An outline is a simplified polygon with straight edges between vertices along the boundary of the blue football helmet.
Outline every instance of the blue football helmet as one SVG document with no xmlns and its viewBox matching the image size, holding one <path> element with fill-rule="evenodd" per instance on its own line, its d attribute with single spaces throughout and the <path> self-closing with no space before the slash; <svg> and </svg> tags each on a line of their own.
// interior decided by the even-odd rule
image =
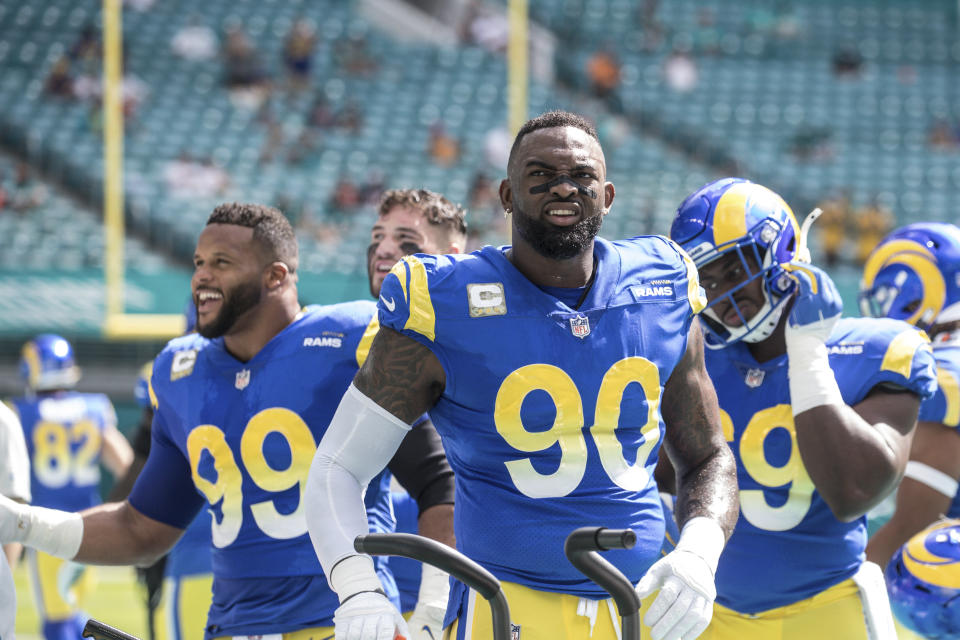
<svg viewBox="0 0 960 640">
<path fill-rule="evenodd" d="M 926 331 L 936 324 L 960 320 L 960 227 L 945 223 L 915 223 L 893 231 L 872 252 L 865 263 L 859 296 L 861 311 L 866 316 L 902 319 Z"/>
<path fill-rule="evenodd" d="M 887 567 L 885 574 L 888 592 L 894 614 L 903 625 L 926 638 L 935 639 L 960 639 L 960 520 L 953 519 L 939 521 L 914 536 L 895 553 Z"/>
<path fill-rule="evenodd" d="M 698 268 L 732 252 L 737 252 L 748 278 L 708 304 L 702 315 L 705 332 L 705 343 L 710 349 L 722 348 L 738 341 L 760 342 L 772 334 L 796 284 L 781 265 L 794 259 L 797 249 L 798 224 L 790 207 L 778 194 L 763 186 L 738 178 L 725 178 L 707 184 L 691 195 L 681 204 L 671 227 L 670 236 L 686 250 Z M 748 319 L 735 301 L 734 294 L 758 278 L 762 279 L 765 305 Z M 742 324 L 734 327 L 723 323 L 712 308 L 720 300 L 728 300 L 739 316 Z"/>
<path fill-rule="evenodd" d="M 138 373 L 134 388 L 134 396 L 137 403 L 141 408 L 147 408 L 152 406 L 153 402 L 152 392 L 150 379 L 152 374 L 153 360 L 142 366 Z"/>
<path fill-rule="evenodd" d="M 73 388 L 80 379 L 80 370 L 75 361 L 72 345 L 63 337 L 52 334 L 42 334 L 25 343 L 21 351 L 20 374 L 28 389 L 32 391 L 43 391 Z"/>
</svg>

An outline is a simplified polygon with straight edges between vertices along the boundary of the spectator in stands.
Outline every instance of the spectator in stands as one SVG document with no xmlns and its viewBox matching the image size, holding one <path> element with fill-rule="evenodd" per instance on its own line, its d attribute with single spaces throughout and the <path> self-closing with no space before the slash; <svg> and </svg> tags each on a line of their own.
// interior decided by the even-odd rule
<svg viewBox="0 0 960 640">
<path fill-rule="evenodd" d="M 228 27 L 222 50 L 226 75 L 225 80 L 227 87 L 234 91 L 237 98 L 245 94 L 251 97 L 251 102 L 259 103 L 264 98 L 267 84 L 267 78 L 262 66 L 259 54 L 252 42 L 239 25 Z"/>
<path fill-rule="evenodd" d="M 445 128 L 441 122 L 435 122 L 430 129 L 428 147 L 429 154 L 434 163 L 442 167 L 449 167 L 455 164 L 459 161 L 460 153 L 459 142 L 446 132 Z"/>
<path fill-rule="evenodd" d="M 863 63 L 863 57 L 855 45 L 846 44 L 839 47 L 832 56 L 832 67 L 835 76 L 839 78 L 854 78 L 859 76 Z"/>
<path fill-rule="evenodd" d="M 301 89 L 308 81 L 312 64 L 312 59 L 316 43 L 316 32 L 314 24 L 308 20 L 301 18 L 294 22 L 284 41 L 283 58 L 293 89 Z"/>
<path fill-rule="evenodd" d="M 502 10 L 492 11 L 483 6 L 482 2 L 472 1 L 465 12 L 460 31 L 462 40 L 466 44 L 476 45 L 483 48 L 492 53 L 500 53 L 505 51 L 508 43 L 509 29 L 508 21 Z"/>
<path fill-rule="evenodd" d="M 176 32 L 171 42 L 171 46 L 173 53 L 182 58 L 193 61 L 211 60 L 216 56 L 219 43 L 216 35 L 210 27 L 204 24 L 199 16 L 195 15 L 189 19 L 188 23 Z"/>
<path fill-rule="evenodd" d="M 505 127 L 499 126 L 487 131 L 484 138 L 483 147 L 484 159 L 490 167 L 497 170 L 501 173 L 505 173 L 507 168 L 509 153 L 512 142 L 512 137 L 509 131 Z"/>
<path fill-rule="evenodd" d="M 859 265 L 863 265 L 870 254 L 893 227 L 894 218 L 891 211 L 884 206 L 877 198 L 871 203 L 859 210 L 854 214 L 857 230 L 856 258 Z"/>
<path fill-rule="evenodd" d="M 593 95 L 603 100 L 617 104 L 619 110 L 619 99 L 618 92 L 621 82 L 620 63 L 616 56 L 610 49 L 605 48 L 595 52 L 589 57 L 586 67 L 588 77 Z"/>
<path fill-rule="evenodd" d="M 47 95 L 63 98 L 70 98 L 74 97 L 73 80 L 70 74 L 70 59 L 66 56 L 60 56 L 52 67 L 44 85 L 44 90 Z"/>
<path fill-rule="evenodd" d="M 378 169 L 374 169 L 368 175 L 365 181 L 361 186 L 359 190 L 359 194 L 362 204 L 369 206 L 375 206 L 379 204 L 382 195 L 386 189 L 386 183 L 384 173 Z"/>
<path fill-rule="evenodd" d="M 677 92 L 685 93 L 694 89 L 698 83 L 698 69 L 694 60 L 687 50 L 676 48 L 665 59 L 663 65 L 663 75 L 668 87 Z"/>
<path fill-rule="evenodd" d="M 207 158 L 198 160 L 193 158 L 186 152 L 182 152 L 176 159 L 168 163 L 164 169 L 164 180 L 170 195 L 183 198 L 209 197 L 223 194 L 229 185 L 229 176 L 224 169 L 215 164 L 211 158 Z"/>
</svg>

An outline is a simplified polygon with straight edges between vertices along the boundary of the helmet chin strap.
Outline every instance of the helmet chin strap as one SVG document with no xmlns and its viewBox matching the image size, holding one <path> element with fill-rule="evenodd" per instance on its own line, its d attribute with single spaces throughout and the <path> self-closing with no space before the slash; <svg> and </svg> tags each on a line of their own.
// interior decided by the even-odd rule
<svg viewBox="0 0 960 640">
<path fill-rule="evenodd" d="M 764 304 L 755 316 L 758 320 L 754 322 L 747 321 L 744 325 L 734 327 L 722 322 L 713 309 L 709 307 L 702 312 L 709 318 L 723 326 L 729 333 L 728 343 L 741 340 L 750 343 L 760 342 L 771 336 L 778 324 L 786 304 L 790 297 L 785 294 L 776 304 L 772 304 L 768 293 L 764 291 Z"/>
</svg>

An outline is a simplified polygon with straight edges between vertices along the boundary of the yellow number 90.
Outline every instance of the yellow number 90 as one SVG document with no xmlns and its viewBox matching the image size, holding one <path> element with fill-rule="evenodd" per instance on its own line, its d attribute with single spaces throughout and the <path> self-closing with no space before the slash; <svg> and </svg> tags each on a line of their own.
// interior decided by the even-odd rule
<svg viewBox="0 0 960 640">
<path fill-rule="evenodd" d="M 582 398 L 575 384 L 568 374 L 556 366 L 544 364 L 531 364 L 515 370 L 504 379 L 496 398 L 494 416 L 497 431 L 512 448 L 529 453 L 543 451 L 558 443 L 562 456 L 555 472 L 544 474 L 537 471 L 529 458 L 506 461 L 505 465 L 517 489 L 525 495 L 535 498 L 558 497 L 569 494 L 580 484 L 587 469 L 588 454 L 583 430 L 584 422 Z M 659 438 L 659 371 L 653 363 L 641 357 L 629 357 L 614 363 L 604 375 L 598 394 L 594 423 L 589 430 L 597 447 L 602 466 L 612 481 L 624 489 L 638 491 L 646 487 L 650 480 L 644 464 Z M 648 407 L 641 429 L 643 439 L 633 465 L 625 460 L 622 447 L 615 433 L 620 420 L 622 395 L 632 382 L 642 386 Z M 553 425 L 545 431 L 529 431 L 524 427 L 521 417 L 522 403 L 528 394 L 538 390 L 545 391 L 556 405 L 556 415 Z"/>
</svg>

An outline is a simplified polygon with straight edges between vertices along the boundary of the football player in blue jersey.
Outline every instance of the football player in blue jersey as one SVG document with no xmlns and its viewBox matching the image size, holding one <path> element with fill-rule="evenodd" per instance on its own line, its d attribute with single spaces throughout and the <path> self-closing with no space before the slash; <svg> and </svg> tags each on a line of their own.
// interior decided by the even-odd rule
<svg viewBox="0 0 960 640">
<path fill-rule="evenodd" d="M 915 534 L 943 515 L 960 517 L 960 500 L 957 496 L 960 474 L 960 330 L 960 227 L 945 223 L 916 223 L 898 229 L 888 235 L 871 254 L 865 264 L 861 288 L 861 304 L 863 315 L 901 319 L 925 331 L 930 336 L 937 367 L 938 392 L 922 405 L 904 478 L 898 489 L 895 512 L 889 521 L 875 533 L 867 547 L 868 558 L 882 566 L 886 565 L 894 551 Z"/>
<path fill-rule="evenodd" d="M 154 412 L 150 456 L 127 501 L 105 505 L 77 514 L 25 506 L 0 498 L 0 541 L 14 541 L 80 562 L 119 564 L 148 563 L 171 548 L 204 504 L 212 513 L 213 602 L 208 614 L 205 638 L 280 635 L 286 640 L 331 638 L 335 599 L 306 536 L 302 493 L 313 452 L 374 337 L 366 331 L 376 306 L 367 301 L 301 309 L 296 293 L 298 251 L 294 231 L 280 211 L 263 205 L 229 204 L 216 207 L 198 239 L 192 285 L 199 333 L 172 340 L 154 362 L 152 381 Z M 369 516 L 366 530 L 389 531 L 394 527 L 389 502 L 389 474 L 383 473 L 370 483 L 363 499 Z M 385 560 L 376 564 L 387 593 L 396 594 Z"/>
<path fill-rule="evenodd" d="M 635 548 L 606 555 L 651 601 L 644 619 L 644 638 L 694 638 L 709 620 L 714 592 L 712 572 L 736 517 L 734 461 L 723 440 L 713 391 L 703 367 L 701 334 L 694 317 L 704 302 L 693 265 L 677 245 L 659 235 L 612 243 L 595 237 L 615 197 L 595 128 L 575 113 L 549 112 L 526 123 L 517 135 L 500 193 L 503 207 L 513 213 L 513 245 L 456 256 L 408 256 L 392 268 L 379 293 L 379 332 L 367 360 L 344 397 L 313 459 L 306 497 L 308 527 L 321 562 L 341 603 L 335 618 L 338 640 L 392 639 L 400 616 L 383 592 L 371 558 L 353 551 L 354 536 L 364 533 L 363 487 L 380 472 L 413 422 L 428 409 L 457 477 L 455 523 L 457 548 L 499 577 L 510 604 L 514 634 L 523 639 L 618 638 L 619 624 L 606 593 L 571 566 L 562 553 L 566 536 L 579 526 L 633 527 L 639 540 Z M 662 443 L 679 469 L 678 521 L 683 529 L 675 551 L 658 560 L 665 522 L 652 472 Z M 451 591 L 445 632 L 459 638 L 490 638 L 490 618 L 483 601 L 458 582 Z"/>
<path fill-rule="evenodd" d="M 72 390 L 81 378 L 71 344 L 59 335 L 42 334 L 27 342 L 22 349 L 20 372 L 26 386 L 26 395 L 12 401 L 23 428 L 31 465 L 31 492 L 35 506 L 77 512 L 101 503 L 99 490 L 101 462 L 116 478 L 122 476 L 130 465 L 133 455 L 130 445 L 116 427 L 116 413 L 109 399 L 104 394 L 79 392 Z M 37 606 L 43 622 L 43 635 L 48 640 L 78 639 L 86 619 L 79 608 L 96 579 L 91 569 L 31 548 L 26 555 Z"/>
<path fill-rule="evenodd" d="M 886 319 L 840 319 L 843 304 L 829 275 L 809 263 L 794 214 L 779 194 L 743 179 L 727 178 L 703 186 L 680 205 L 670 235 L 687 250 L 697 266 L 709 302 L 701 317 L 706 336 L 706 367 L 717 391 L 725 436 L 737 460 L 741 518 L 721 557 L 716 575 L 717 597 L 712 623 L 702 637 L 714 640 L 829 638 L 859 639 L 893 637 L 893 621 L 878 567 L 864 561 L 866 512 L 893 488 L 903 473 L 920 402 L 935 391 L 934 361 L 928 341 L 908 323 Z"/>
</svg>

